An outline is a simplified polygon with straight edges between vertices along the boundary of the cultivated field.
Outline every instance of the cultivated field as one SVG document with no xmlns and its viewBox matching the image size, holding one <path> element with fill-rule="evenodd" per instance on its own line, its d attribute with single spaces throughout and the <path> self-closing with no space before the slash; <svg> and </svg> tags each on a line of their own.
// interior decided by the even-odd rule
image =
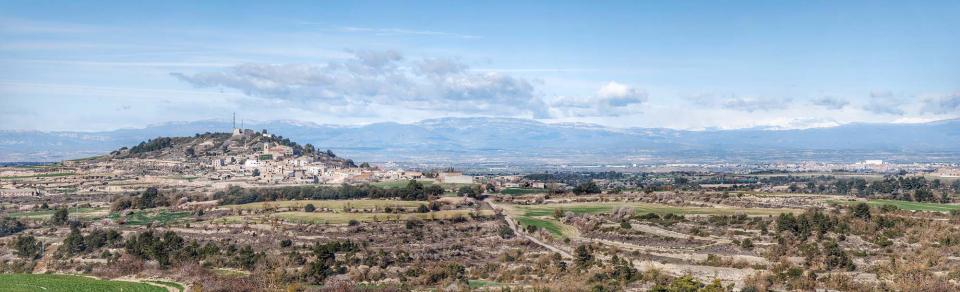
<svg viewBox="0 0 960 292">
<path fill-rule="evenodd" d="M 388 200 L 367 200 L 362 199 L 358 200 L 309 200 L 287 201 L 261 202 L 238 205 L 228 205 L 227 208 L 250 210 L 277 209 L 279 208 L 300 209 L 311 203 L 318 209 L 329 209 L 333 211 L 342 211 L 346 208 L 351 209 L 381 210 L 387 207 L 394 208 L 415 208 L 421 205 L 425 205 L 429 203 L 425 201 L 410 201 Z"/>
<path fill-rule="evenodd" d="M 405 213 L 401 214 L 395 213 L 343 213 L 321 212 L 304 212 L 298 211 L 273 213 L 270 217 L 282 219 L 286 221 L 298 223 L 321 224 L 346 224 L 353 220 L 360 222 L 372 222 L 403 221 L 411 218 L 415 218 L 423 220 L 450 219 L 459 216 L 467 217 L 474 211 L 468 210 L 444 210 L 425 213 Z M 474 213 L 483 216 L 493 215 L 492 211 L 481 211 Z"/>
<path fill-rule="evenodd" d="M 36 274 L 0 274 L 0 291 L 17 292 L 32 292 L 36 291 L 55 292 L 84 292 L 113 291 L 136 292 L 166 292 L 168 290 L 159 286 L 149 284 L 133 282 L 101 280 L 89 277 L 66 275 Z"/>
<path fill-rule="evenodd" d="M 525 216 L 551 216 L 559 209 L 561 213 L 572 212 L 576 214 L 589 214 L 608 213 L 616 209 L 625 207 L 633 209 L 636 214 L 641 214 L 652 213 L 660 215 L 666 214 L 685 215 L 728 215 L 745 214 L 751 216 L 760 216 L 777 215 L 781 213 L 795 213 L 803 211 L 799 209 L 771 208 L 749 208 L 727 207 L 685 207 L 651 203 L 619 202 L 589 202 L 587 203 L 561 203 L 524 206 L 517 205 L 507 208 Z"/>
<path fill-rule="evenodd" d="M 916 202 L 896 200 L 891 200 L 874 199 L 863 201 L 855 200 L 830 200 L 829 202 L 848 205 L 852 205 L 864 202 L 869 205 L 878 207 L 880 206 L 887 205 L 894 206 L 902 210 L 915 211 L 929 211 L 948 212 L 956 210 L 960 210 L 960 205 L 952 204 L 929 203 L 921 202 Z"/>
</svg>

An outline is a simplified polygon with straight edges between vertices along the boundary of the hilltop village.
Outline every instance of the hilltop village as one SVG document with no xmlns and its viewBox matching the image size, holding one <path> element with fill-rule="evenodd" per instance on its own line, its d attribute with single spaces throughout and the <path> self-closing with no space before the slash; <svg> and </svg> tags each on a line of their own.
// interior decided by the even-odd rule
<svg viewBox="0 0 960 292">
<path fill-rule="evenodd" d="M 160 137 L 94 157 L 51 164 L 0 166 L 0 283 L 44 283 L 49 286 L 92 285 L 126 291 L 740 291 L 825 290 L 864 291 L 951 291 L 960 289 L 960 258 L 940 255 L 960 255 L 960 176 L 954 164 L 894 164 L 875 160 L 845 165 L 800 162 L 753 166 L 679 164 L 570 171 L 515 173 L 465 173 L 451 169 L 404 169 L 353 161 L 307 143 L 302 145 L 270 132 L 237 128 L 230 133 L 199 133 L 190 137 Z"/>
<path fill-rule="evenodd" d="M 99 194 L 116 194 L 141 191 L 147 187 L 172 187 L 190 189 L 197 191 L 222 190 L 229 186 L 246 187 L 287 186 L 310 184 L 357 184 L 426 178 L 423 172 L 373 167 L 365 163 L 358 165 L 353 160 L 337 157 L 331 150 L 319 150 L 310 144 L 300 145 L 284 137 L 271 134 L 266 130 L 258 131 L 237 128 L 231 133 L 210 133 L 198 134 L 192 137 L 160 137 L 146 141 L 132 147 L 124 147 L 103 156 L 85 159 L 64 161 L 53 170 L 44 170 L 48 180 L 27 182 L 7 180 L 0 185 L 0 195 L 9 196 L 41 195 L 46 193 Z M 449 170 L 426 174 L 438 182 L 455 183 L 473 183 L 473 177 Z M 34 175 L 34 170 L 19 170 L 15 169 L 5 169 L 2 176 Z"/>
</svg>

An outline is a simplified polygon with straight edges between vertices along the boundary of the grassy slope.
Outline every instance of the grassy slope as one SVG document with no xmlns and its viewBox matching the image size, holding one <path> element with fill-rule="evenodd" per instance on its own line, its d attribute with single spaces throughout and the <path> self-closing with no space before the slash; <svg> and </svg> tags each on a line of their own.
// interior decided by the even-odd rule
<svg viewBox="0 0 960 292">
<path fill-rule="evenodd" d="M 103 217 L 103 216 L 107 215 L 107 208 L 80 208 L 78 213 L 77 208 L 68 208 L 69 218 L 76 219 L 83 219 Z M 6 215 L 10 217 L 43 220 L 49 219 L 56 211 L 56 209 L 49 209 L 45 210 L 26 211 L 18 212 L 12 212 Z"/>
<path fill-rule="evenodd" d="M 166 292 L 166 289 L 147 284 L 130 282 L 102 280 L 79 276 L 42 274 L 0 274 L 0 290 L 5 291 L 17 292 L 38 291 L 52 292 L 63 291 L 113 291 L 136 292 Z"/>
<path fill-rule="evenodd" d="M 960 205 L 956 205 L 935 203 L 916 202 L 896 200 L 867 200 L 866 204 L 873 206 L 892 205 L 904 210 L 919 211 L 933 211 L 948 212 L 952 210 L 960 210 Z M 831 200 L 830 202 L 849 205 L 860 203 L 860 201 Z"/>
<path fill-rule="evenodd" d="M 162 225 L 180 220 L 181 219 L 191 216 L 191 212 L 187 211 L 172 212 L 165 210 L 149 210 L 145 211 L 133 211 L 126 216 L 125 225 L 145 225 L 149 223 L 156 223 Z M 112 213 L 107 217 L 112 220 L 119 220 L 119 213 Z"/>
</svg>

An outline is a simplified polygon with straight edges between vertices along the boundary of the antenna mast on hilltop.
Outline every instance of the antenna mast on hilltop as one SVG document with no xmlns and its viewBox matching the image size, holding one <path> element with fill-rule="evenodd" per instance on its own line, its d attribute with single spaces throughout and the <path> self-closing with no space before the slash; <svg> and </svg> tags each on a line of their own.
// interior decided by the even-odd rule
<svg viewBox="0 0 960 292">
<path fill-rule="evenodd" d="M 237 113 L 233 112 L 233 128 L 236 129 L 236 114 Z"/>
</svg>

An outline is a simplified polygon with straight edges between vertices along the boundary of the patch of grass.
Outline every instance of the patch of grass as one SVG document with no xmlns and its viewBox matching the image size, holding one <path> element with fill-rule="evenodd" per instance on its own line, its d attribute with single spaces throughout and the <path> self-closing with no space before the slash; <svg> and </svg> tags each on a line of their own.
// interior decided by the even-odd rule
<svg viewBox="0 0 960 292">
<path fill-rule="evenodd" d="M 501 194 L 510 195 L 525 195 L 530 194 L 545 193 L 546 191 L 545 189 L 527 188 L 506 188 L 500 191 Z"/>
<path fill-rule="evenodd" d="M 891 205 L 903 210 L 916 211 L 926 211 L 949 212 L 953 210 L 960 210 L 960 205 L 945 204 L 937 203 L 918 202 L 895 200 L 888 200 L 875 199 L 866 201 L 867 204 L 871 206 L 877 207 L 885 205 Z M 862 201 L 831 200 L 827 202 L 849 205 L 853 205 L 863 202 Z"/>
<path fill-rule="evenodd" d="M 70 291 L 113 291 L 136 292 L 166 292 L 167 290 L 163 288 L 143 283 L 120 281 L 101 280 L 82 276 L 46 274 L 0 274 L 0 290 L 12 292 L 24 292 L 43 291 L 47 292 Z"/>
<path fill-rule="evenodd" d="M 471 289 L 475 289 L 487 287 L 497 287 L 502 285 L 503 284 L 494 281 L 480 280 L 468 280 L 468 284 L 470 288 Z"/>
<path fill-rule="evenodd" d="M 358 199 L 356 200 L 307 200 L 285 201 L 261 202 L 238 205 L 228 205 L 227 208 L 245 209 L 291 208 L 301 209 L 308 204 L 312 204 L 318 209 L 328 208 L 335 211 L 339 211 L 348 206 L 354 209 L 374 209 L 372 208 L 382 209 L 386 207 L 397 208 L 415 208 L 421 205 L 426 205 L 430 203 L 426 201 L 410 201 L 388 200 L 372 200 Z"/>
<path fill-rule="evenodd" d="M 68 210 L 70 219 L 93 219 L 100 218 L 108 214 L 106 208 L 78 208 L 69 208 Z M 52 208 L 45 210 L 37 210 L 13 212 L 7 214 L 6 216 L 17 218 L 31 219 L 36 220 L 48 220 L 57 210 Z"/>
<path fill-rule="evenodd" d="M 517 218 L 518 223 L 522 226 L 532 225 L 542 229 L 546 230 L 555 236 L 564 237 L 564 229 L 559 222 L 556 222 L 551 219 L 540 219 L 526 216 L 522 216 Z"/>
<path fill-rule="evenodd" d="M 151 211 L 133 211 L 125 217 L 125 224 L 134 226 L 139 225 L 145 225 L 151 223 L 163 225 L 191 216 L 191 212 L 187 211 L 172 212 L 167 210 L 155 210 Z M 115 221 L 120 220 L 120 214 L 116 212 L 110 214 L 108 218 Z"/>
<path fill-rule="evenodd" d="M 250 273 L 246 271 L 234 269 L 226 268 L 216 268 L 211 271 L 220 276 L 237 278 L 240 277 L 244 277 L 249 275 Z"/>
<path fill-rule="evenodd" d="M 151 280 L 150 280 L 149 280 L 143 282 L 147 282 L 157 284 L 174 288 L 181 292 L 182 292 L 186 289 L 185 288 L 182 284 L 174 282 L 167 281 Z"/>
</svg>

